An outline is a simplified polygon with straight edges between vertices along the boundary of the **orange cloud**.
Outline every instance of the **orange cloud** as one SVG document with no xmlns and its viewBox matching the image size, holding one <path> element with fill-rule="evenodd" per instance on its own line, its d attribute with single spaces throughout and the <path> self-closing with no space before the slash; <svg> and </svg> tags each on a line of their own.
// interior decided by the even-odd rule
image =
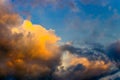
<svg viewBox="0 0 120 80">
<path fill-rule="evenodd" d="M 54 30 L 47 30 L 43 27 L 40 25 L 33 25 L 30 21 L 26 20 L 25 20 L 22 25 L 15 27 L 17 26 L 11 27 L 5 26 L 5 28 L 8 28 L 6 33 L 5 30 L 2 26 L 3 32 L 1 33 L 0 31 L 0 35 L 4 36 L 4 38 L 3 40 L 1 36 L 0 39 L 2 39 L 0 45 L 0 53 L 1 59 L 0 70 L 0 75 L 4 75 L 13 74 L 19 76 L 27 75 L 32 76 L 37 76 L 49 74 L 52 70 L 52 68 L 54 68 L 59 64 L 60 56 L 60 51 L 59 47 L 57 43 L 60 39 L 57 35 L 56 37 Z M 4 35 L 9 35 L 9 37 Z M 54 62 L 55 61 L 57 62 Z"/>
<path fill-rule="evenodd" d="M 74 79 L 78 80 L 80 79 L 84 79 L 88 78 L 89 79 L 94 76 L 98 76 L 107 72 L 108 71 L 109 71 L 111 64 L 112 66 L 111 62 L 106 63 L 105 61 L 101 60 L 93 60 L 93 61 L 88 59 L 85 57 L 79 57 L 78 55 L 72 54 L 68 52 L 67 52 L 63 55 L 62 60 L 61 64 L 62 63 L 58 68 L 58 71 L 55 72 L 55 75 L 59 75 L 57 76 L 62 77 L 63 80 L 70 77 L 70 76 L 74 76 L 69 80 L 74 80 Z M 82 68 L 82 71 L 81 69 L 76 71 L 73 69 L 79 65 L 82 65 L 80 66 L 85 68 Z"/>
<path fill-rule="evenodd" d="M 61 39 L 54 34 L 54 30 L 47 30 L 41 26 L 39 25 L 32 25 L 32 23 L 30 21 L 26 20 L 25 20 L 23 24 L 23 25 L 18 28 L 13 28 L 12 31 L 13 35 L 17 33 L 19 34 L 19 33 L 23 34 L 23 39 L 21 39 L 21 43 L 23 43 L 23 46 L 29 47 L 32 46 L 31 50 L 30 48 L 30 52 L 31 53 L 27 54 L 33 58 L 40 58 L 46 60 L 48 60 L 52 58 L 57 55 L 59 54 L 52 54 L 55 52 L 57 53 L 57 47 L 58 49 L 57 41 Z"/>
<path fill-rule="evenodd" d="M 59 46 L 57 43 L 60 39 L 57 35 L 56 37 L 55 31 L 50 29 L 51 30 L 46 30 L 43 26 L 39 25 L 35 25 L 31 22 L 28 20 L 23 21 L 21 17 L 17 14 L 12 11 L 7 5 L 0 5 L 0 44 L 0 76 L 14 75 L 20 78 L 24 78 L 24 76 L 35 77 L 42 77 L 48 75 L 55 70 L 57 66 L 60 62 L 60 55 L 61 57 Z M 0 2 L 1 4 L 1 0 Z"/>
</svg>

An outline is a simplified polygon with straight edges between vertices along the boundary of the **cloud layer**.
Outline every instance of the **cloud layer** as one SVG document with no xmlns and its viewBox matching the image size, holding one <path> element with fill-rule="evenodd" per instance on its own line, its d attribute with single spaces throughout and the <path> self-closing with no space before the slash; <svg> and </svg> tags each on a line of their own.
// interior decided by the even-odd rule
<svg viewBox="0 0 120 80">
<path fill-rule="evenodd" d="M 120 50 L 119 52 L 120 42 L 118 41 L 113 43 L 108 46 L 105 46 L 101 44 L 97 43 L 86 43 L 87 46 L 83 47 L 76 47 L 69 43 L 69 44 L 58 45 L 58 41 L 61 39 L 55 33 L 55 31 L 51 29 L 49 30 L 45 29 L 43 26 L 39 25 L 32 24 L 32 22 L 28 20 L 24 20 L 16 13 L 10 8 L 7 7 L 9 6 L 4 5 L 4 1 L 2 1 L 0 7 L 0 36 L 0 79 L 3 80 L 11 80 L 9 79 L 18 80 L 82 80 L 98 80 L 110 78 L 115 79 L 119 73 L 120 63 L 119 64 L 120 56 Z M 56 3 L 56 0 L 45 0 L 46 2 L 44 3 Z M 86 2 L 87 0 L 85 2 L 85 3 L 89 3 L 90 2 Z M 109 75 L 113 75 L 114 76 L 109 76 Z"/>
</svg>

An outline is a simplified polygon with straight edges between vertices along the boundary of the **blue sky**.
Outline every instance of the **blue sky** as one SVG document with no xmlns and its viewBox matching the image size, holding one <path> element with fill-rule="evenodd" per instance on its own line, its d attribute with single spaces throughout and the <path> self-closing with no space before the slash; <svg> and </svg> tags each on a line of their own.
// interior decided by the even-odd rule
<svg viewBox="0 0 120 80">
<path fill-rule="evenodd" d="M 14 8 L 24 19 L 28 19 L 28 18 L 35 24 L 39 24 L 43 26 L 48 29 L 53 29 L 55 30 L 57 35 L 61 37 L 63 42 L 72 41 L 77 43 L 79 42 L 90 41 L 95 42 L 108 43 L 115 40 L 119 39 L 120 35 L 119 33 L 120 29 L 119 24 L 120 26 L 120 1 L 118 0 L 25 0 L 21 0 L 21 2 L 18 0 L 11 0 L 12 5 L 13 3 Z"/>
</svg>

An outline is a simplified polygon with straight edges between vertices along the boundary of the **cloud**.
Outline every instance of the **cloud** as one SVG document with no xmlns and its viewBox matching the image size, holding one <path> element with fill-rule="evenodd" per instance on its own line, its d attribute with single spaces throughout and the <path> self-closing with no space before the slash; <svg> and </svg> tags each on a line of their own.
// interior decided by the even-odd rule
<svg viewBox="0 0 120 80">
<path fill-rule="evenodd" d="M 120 41 L 119 40 L 114 42 L 108 46 L 107 54 L 111 60 L 116 62 L 116 64 L 120 69 L 120 62 L 119 64 L 120 58 Z"/>
<path fill-rule="evenodd" d="M 62 46 L 61 47 L 62 50 L 64 51 L 68 51 L 73 54 L 79 55 L 80 56 L 85 57 L 91 60 L 100 60 L 109 61 L 109 60 L 105 53 L 106 53 L 105 47 L 102 45 L 98 43 L 96 43 L 86 42 L 85 44 L 79 47 L 77 47 L 73 45 L 66 44 Z"/>
<path fill-rule="evenodd" d="M 118 42 L 116 42 L 112 44 L 107 47 L 108 46 L 106 45 L 105 45 L 106 47 L 105 47 L 102 45 L 98 43 L 92 43 L 86 42 L 88 43 L 84 43 L 87 45 L 83 47 L 83 44 L 81 47 L 77 47 L 73 46 L 74 45 L 70 43 L 64 44 L 66 45 L 61 46 L 63 53 L 63 55 L 61 59 L 61 64 L 57 67 L 59 68 L 55 71 L 54 75 L 56 80 L 68 80 L 66 79 L 73 80 L 81 80 L 79 79 L 88 80 L 97 80 L 101 79 L 100 80 L 104 78 L 105 78 L 105 80 L 108 75 L 110 79 L 112 76 L 110 75 L 116 76 L 118 75 L 114 75 L 119 71 L 119 61 L 115 59 L 119 59 L 117 55 L 115 54 L 119 54 L 113 50 L 119 49 L 115 47 L 116 48 L 112 48 L 115 46 L 113 45 L 118 46 L 119 46 Z M 112 51 L 111 50 L 115 52 L 109 53 Z M 111 55 L 113 56 L 110 56 Z"/>
<path fill-rule="evenodd" d="M 78 80 L 82 79 L 85 80 L 89 80 L 93 79 L 95 80 L 95 78 L 102 75 L 103 74 L 107 73 L 110 69 L 111 63 L 109 62 L 107 63 L 103 60 L 90 60 L 85 57 L 81 57 L 77 55 L 74 54 L 74 55 L 68 52 L 66 53 L 65 53 L 62 59 L 62 63 L 61 66 L 58 67 L 58 72 L 57 70 L 55 74 L 58 75 L 58 79 L 56 80 L 62 80 L 60 79 L 65 80 L 67 79 L 72 80 Z"/>
<path fill-rule="evenodd" d="M 120 57 L 119 52 L 119 41 L 112 44 L 106 49 L 102 44 L 96 43 L 86 42 L 87 46 L 81 47 L 74 47 L 72 43 L 68 43 L 61 46 L 57 44 L 60 39 L 55 33 L 55 31 L 51 29 L 49 30 L 45 29 L 43 26 L 39 25 L 32 24 L 32 22 L 28 20 L 24 20 L 16 13 L 12 9 L 5 5 L 0 5 L 0 10 L 1 8 L 0 15 L 0 30 L 1 28 L 0 35 L 0 78 L 1 80 L 5 80 L 10 77 L 13 79 L 20 80 L 38 80 L 36 79 L 45 80 L 68 80 L 66 79 L 73 80 L 78 80 L 82 79 L 87 80 L 94 80 L 99 78 L 108 76 L 110 74 L 117 69 L 118 71 L 120 66 L 119 64 L 118 66 Z M 47 4 L 50 3 L 54 4 L 53 3 L 57 4 L 59 2 L 55 2 L 58 0 L 54 0 L 48 1 L 50 0 L 45 0 Z M 92 22 L 85 22 L 85 24 L 88 23 L 87 25 L 92 23 L 96 21 L 93 20 Z M 70 4 L 73 6 L 75 5 Z"/>
<path fill-rule="evenodd" d="M 1 4 L 5 2 L 7 0 L 1 0 L 0 3 Z"/>
<path fill-rule="evenodd" d="M 106 52 L 104 46 L 100 44 L 94 43 L 87 43 L 86 42 L 87 46 L 76 47 L 72 45 L 74 44 L 66 44 L 62 46 L 61 45 L 61 49 L 62 49 L 64 53 L 62 57 L 61 64 L 62 65 L 59 65 L 57 70 L 56 70 L 54 74 L 56 76 L 57 74 L 56 80 L 68 80 L 66 79 L 73 80 L 96 80 L 103 76 L 104 75 L 108 74 L 116 69 L 115 65 L 111 62 L 106 54 Z"/>
<path fill-rule="evenodd" d="M 111 80 L 109 79 L 114 80 L 119 80 L 120 78 L 120 72 L 119 71 L 114 74 L 106 76 L 98 80 Z"/>
<path fill-rule="evenodd" d="M 30 22 L 29 20 L 25 20 L 23 21 L 21 17 L 16 13 L 15 13 L 10 9 L 5 6 L 0 6 L 1 9 L 0 14 L 0 29 L 1 27 L 0 36 L 0 79 L 3 80 L 5 79 L 3 77 L 7 78 L 10 75 L 14 78 L 22 80 L 25 79 L 27 80 L 29 78 L 43 78 L 44 76 L 48 76 L 52 74 L 56 68 L 60 61 L 60 56 L 61 56 L 59 48 L 59 45 L 56 43 L 61 39 L 55 34 L 54 30 L 50 29 L 51 30 L 46 30 L 43 26 L 39 25 L 35 25 Z"/>
</svg>

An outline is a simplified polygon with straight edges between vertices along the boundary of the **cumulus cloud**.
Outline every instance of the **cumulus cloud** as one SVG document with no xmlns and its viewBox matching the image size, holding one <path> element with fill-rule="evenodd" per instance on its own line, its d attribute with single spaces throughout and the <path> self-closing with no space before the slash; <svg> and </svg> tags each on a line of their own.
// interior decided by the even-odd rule
<svg viewBox="0 0 120 80">
<path fill-rule="evenodd" d="M 0 6 L 1 9 L 0 14 L 0 29 L 1 27 L 0 36 L 0 79 L 4 80 L 2 79 L 3 76 L 13 75 L 13 77 L 19 77 L 16 79 L 20 79 L 21 80 L 35 77 L 35 78 L 39 77 L 39 78 L 50 74 L 51 73 L 55 70 L 57 65 L 59 64 L 60 58 L 60 54 L 59 47 L 57 44 L 57 42 L 61 39 L 55 34 L 54 30 L 50 29 L 51 30 L 46 30 L 43 26 L 39 25 L 35 25 L 33 24 L 28 20 L 26 20 L 22 21 L 21 17 L 10 9 L 4 6 Z"/>
</svg>

